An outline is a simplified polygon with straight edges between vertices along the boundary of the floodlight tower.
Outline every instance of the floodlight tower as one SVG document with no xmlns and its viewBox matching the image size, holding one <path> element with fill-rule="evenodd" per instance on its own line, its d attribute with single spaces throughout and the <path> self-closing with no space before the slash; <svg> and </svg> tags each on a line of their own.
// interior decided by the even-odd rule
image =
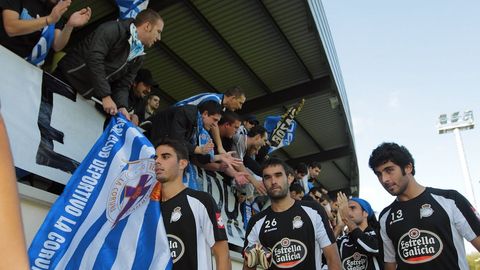
<svg viewBox="0 0 480 270">
<path fill-rule="evenodd" d="M 461 131 L 472 129 L 474 128 L 474 123 L 473 110 L 468 110 L 470 111 L 466 111 L 462 114 L 459 112 L 455 112 L 450 116 L 450 122 L 446 114 L 441 114 L 439 117 L 439 121 L 437 126 L 439 134 L 443 134 L 453 132 L 455 135 L 458 152 L 461 164 L 464 177 L 466 193 L 467 198 L 478 210 L 478 206 L 476 202 L 474 187 L 470 174 L 466 159 L 462 138 L 460 132 Z"/>
</svg>

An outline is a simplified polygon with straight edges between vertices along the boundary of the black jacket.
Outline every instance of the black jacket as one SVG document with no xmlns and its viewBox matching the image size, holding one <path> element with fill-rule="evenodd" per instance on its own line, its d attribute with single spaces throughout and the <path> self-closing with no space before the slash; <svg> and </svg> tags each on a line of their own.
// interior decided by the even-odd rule
<svg viewBox="0 0 480 270">
<path fill-rule="evenodd" d="M 93 32 L 76 45 L 71 51 L 66 54 L 58 64 L 57 70 L 55 74 L 72 86 L 78 93 L 87 98 L 93 96 L 100 98 L 111 96 L 118 108 L 124 107 L 128 107 L 128 93 L 138 70 L 141 66 L 143 62 L 143 56 L 139 56 L 128 62 L 127 59 L 130 52 L 130 45 L 128 41 L 130 37 L 130 25 L 134 20 L 126 20 L 122 21 L 113 21 L 107 22 L 101 25 Z"/>
<path fill-rule="evenodd" d="M 153 143 L 162 138 L 168 137 L 174 139 L 183 141 L 187 147 L 190 155 L 193 155 L 196 145 L 191 142 L 192 139 L 197 130 L 197 106 L 191 105 L 184 105 L 186 106 L 176 107 L 172 106 L 158 113 L 151 118 L 152 126 L 150 134 L 150 139 Z"/>
</svg>

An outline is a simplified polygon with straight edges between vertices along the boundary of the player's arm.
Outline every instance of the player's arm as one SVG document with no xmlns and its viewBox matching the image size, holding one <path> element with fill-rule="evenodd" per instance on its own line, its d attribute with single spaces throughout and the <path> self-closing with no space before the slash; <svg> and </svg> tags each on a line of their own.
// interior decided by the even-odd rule
<svg viewBox="0 0 480 270">
<path fill-rule="evenodd" d="M 214 245 L 212 247 L 212 252 L 215 258 L 216 264 L 216 269 L 221 270 L 230 270 L 231 268 L 231 262 L 229 254 L 228 242 L 225 240 L 221 240 L 223 241 L 216 241 Z"/>
<path fill-rule="evenodd" d="M 361 231 L 361 229 L 357 228 L 350 232 L 350 235 L 355 242 L 359 248 L 363 249 L 366 252 L 374 255 L 379 254 L 379 241 L 377 237 L 378 236 L 374 234 Z"/>
<path fill-rule="evenodd" d="M 336 243 L 327 246 L 322 249 L 327 262 L 328 268 L 330 270 L 340 270 L 341 268 L 340 258 L 339 256 L 338 249 Z"/>
<path fill-rule="evenodd" d="M 471 241 L 471 243 L 477 250 L 478 251 L 480 252 L 480 236 L 477 237 Z"/>
<path fill-rule="evenodd" d="M 385 262 L 384 266 L 384 270 L 395 270 L 397 266 L 397 264 L 396 263 L 386 262 Z"/>
</svg>

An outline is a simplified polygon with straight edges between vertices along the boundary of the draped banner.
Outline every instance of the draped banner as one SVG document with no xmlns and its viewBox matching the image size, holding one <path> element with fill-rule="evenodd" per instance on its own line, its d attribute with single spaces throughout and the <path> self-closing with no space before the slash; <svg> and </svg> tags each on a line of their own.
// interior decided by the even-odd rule
<svg viewBox="0 0 480 270">
<path fill-rule="evenodd" d="M 290 145 L 293 141 L 295 136 L 295 130 L 298 124 L 293 120 L 298 114 L 301 110 L 304 104 L 304 98 L 299 103 L 292 107 L 288 109 L 284 115 L 280 116 L 267 116 L 264 122 L 264 127 L 266 128 L 269 135 L 270 146 L 269 153 L 270 153 L 282 147 Z"/>
<path fill-rule="evenodd" d="M 160 187 L 155 175 L 154 147 L 130 122 L 120 116 L 113 117 L 109 125 L 77 169 L 68 183 L 63 193 L 54 204 L 28 250 L 32 269 L 171 269 L 172 265 L 168 243 L 159 205 Z"/>
<path fill-rule="evenodd" d="M 134 18 L 136 17 L 138 13 L 147 8 L 149 1 L 150 0 L 116 0 L 117 4 L 119 8 L 120 14 L 119 18 L 122 19 Z"/>
</svg>

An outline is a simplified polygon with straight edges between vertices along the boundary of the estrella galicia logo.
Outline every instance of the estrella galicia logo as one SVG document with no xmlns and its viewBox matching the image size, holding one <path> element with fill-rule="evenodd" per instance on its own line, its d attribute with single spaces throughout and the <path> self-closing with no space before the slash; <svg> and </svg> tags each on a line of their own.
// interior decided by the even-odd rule
<svg viewBox="0 0 480 270">
<path fill-rule="evenodd" d="M 185 251 L 185 246 L 183 242 L 180 238 L 176 236 L 171 234 L 167 234 L 167 238 L 169 243 L 169 247 L 171 255 L 174 264 L 175 263 L 181 259 Z"/>
<path fill-rule="evenodd" d="M 272 259 L 274 264 L 279 268 L 290 268 L 294 267 L 298 265 L 304 261 L 306 257 L 308 252 L 305 245 L 301 242 L 295 239 L 283 238 L 273 246 L 272 251 L 273 258 Z"/>
<path fill-rule="evenodd" d="M 156 179 L 154 171 L 155 163 L 153 159 L 145 159 L 143 160 L 135 161 L 128 164 L 128 169 L 124 170 L 120 175 L 113 183 L 109 192 L 107 204 L 107 218 L 114 226 L 122 219 L 128 216 L 137 209 L 150 201 L 150 193 L 152 192 Z"/>
<path fill-rule="evenodd" d="M 355 252 L 352 256 L 345 258 L 342 262 L 343 269 L 348 270 L 364 270 L 368 269 L 368 257 L 364 254 L 358 253 L 360 252 Z"/>
<path fill-rule="evenodd" d="M 397 250 L 398 248 L 398 254 L 402 261 L 408 264 L 418 264 L 428 262 L 433 260 L 440 255 L 443 249 L 443 243 L 438 235 L 432 232 L 425 230 L 420 230 L 416 228 L 412 228 L 399 239 Z"/>
</svg>

